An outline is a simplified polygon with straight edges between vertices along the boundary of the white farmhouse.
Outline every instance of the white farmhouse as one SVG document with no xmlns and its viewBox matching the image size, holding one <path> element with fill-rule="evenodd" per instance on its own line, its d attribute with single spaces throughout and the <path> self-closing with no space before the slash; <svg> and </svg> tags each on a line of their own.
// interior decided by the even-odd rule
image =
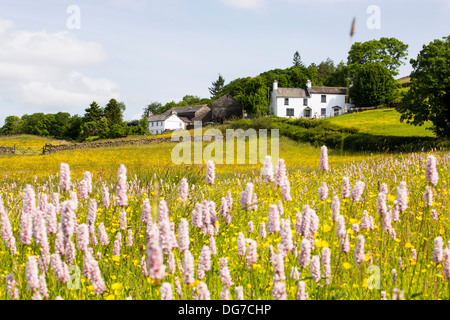
<svg viewBox="0 0 450 320">
<path fill-rule="evenodd" d="M 161 114 L 157 115 L 149 114 L 148 118 L 149 128 L 150 132 L 154 134 L 161 134 L 165 130 L 182 130 L 187 129 L 195 123 L 193 122 L 199 121 L 203 123 L 207 122 L 211 120 L 211 109 L 205 104 L 203 105 L 187 106 L 179 107 L 175 107 L 168 110 Z"/>
<path fill-rule="evenodd" d="M 343 87 L 312 87 L 309 79 L 305 88 L 284 88 L 278 87 L 278 82 L 276 79 L 273 84 L 271 107 L 272 114 L 280 117 L 299 118 L 318 118 L 336 116 L 342 114 L 350 109 L 350 105 L 346 103 L 346 98 L 347 88 Z"/>
<path fill-rule="evenodd" d="M 180 117 L 175 113 L 171 113 L 173 114 L 168 114 L 152 115 L 148 117 L 149 125 L 149 131 L 153 134 L 161 134 L 165 130 L 181 130 L 186 129 L 186 125 L 190 123 L 190 121 L 184 117 Z"/>
</svg>

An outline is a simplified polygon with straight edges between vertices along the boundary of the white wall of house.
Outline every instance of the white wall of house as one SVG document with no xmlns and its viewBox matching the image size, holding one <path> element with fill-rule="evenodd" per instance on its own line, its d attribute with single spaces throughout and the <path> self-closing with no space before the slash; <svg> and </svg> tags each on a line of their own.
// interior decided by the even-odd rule
<svg viewBox="0 0 450 320">
<path fill-rule="evenodd" d="M 165 129 L 171 130 L 184 129 L 185 129 L 186 126 L 185 125 L 184 121 L 183 121 L 176 115 L 172 115 L 164 121 Z"/>
<path fill-rule="evenodd" d="M 185 129 L 186 125 L 177 115 L 173 114 L 168 118 L 162 121 L 149 121 L 149 131 L 154 134 L 159 134 L 163 132 L 165 130 L 170 130 Z"/>
<path fill-rule="evenodd" d="M 325 94 L 326 102 L 322 102 L 322 94 L 318 93 L 313 93 L 310 98 L 305 98 L 307 105 L 304 105 L 304 98 L 297 98 L 273 97 L 272 102 L 272 111 L 274 115 L 281 117 L 287 117 L 298 118 L 305 117 L 309 111 L 309 117 L 313 118 L 314 117 L 318 118 L 326 116 L 327 117 L 334 116 L 335 107 L 338 106 L 341 108 L 339 114 L 343 113 L 345 106 L 345 95 Z M 286 106 L 286 98 L 288 103 Z"/>
</svg>

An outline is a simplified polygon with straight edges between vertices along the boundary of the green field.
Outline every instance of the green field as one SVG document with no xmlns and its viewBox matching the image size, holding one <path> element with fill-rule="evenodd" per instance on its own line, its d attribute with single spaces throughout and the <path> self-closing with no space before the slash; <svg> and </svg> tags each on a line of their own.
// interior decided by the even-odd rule
<svg viewBox="0 0 450 320">
<path fill-rule="evenodd" d="M 435 137 L 435 135 L 432 131 L 428 130 L 432 125 L 429 121 L 423 126 L 415 126 L 400 122 L 400 114 L 394 109 L 378 109 L 376 110 L 370 110 L 359 113 L 348 114 L 332 118 L 328 120 L 331 123 L 346 127 L 353 127 L 359 129 L 361 132 L 376 135 L 410 137 Z"/>
</svg>

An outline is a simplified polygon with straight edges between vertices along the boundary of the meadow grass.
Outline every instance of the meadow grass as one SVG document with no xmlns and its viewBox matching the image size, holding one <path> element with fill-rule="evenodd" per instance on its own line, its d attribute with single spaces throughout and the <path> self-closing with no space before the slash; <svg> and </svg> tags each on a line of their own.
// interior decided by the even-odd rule
<svg viewBox="0 0 450 320">
<path fill-rule="evenodd" d="M 383 290 L 390 300 L 394 287 L 404 291 L 404 299 L 450 299 L 449 281 L 443 273 L 443 263 L 432 263 L 433 240 L 440 235 L 447 244 L 449 222 L 449 153 L 436 152 L 439 181 L 433 188 L 434 196 L 432 207 L 425 207 L 423 194 L 426 186 L 425 163 L 427 153 L 385 154 L 341 153 L 331 149 L 328 154 L 330 170 L 323 173 L 319 167 L 320 148 L 282 138 L 280 142 L 280 158 L 285 159 L 292 200 L 286 201 L 279 187 L 265 181 L 260 170 L 263 165 L 216 165 L 216 175 L 214 183 L 210 185 L 205 182 L 205 165 L 173 165 L 170 152 L 176 143 L 67 151 L 43 156 L 0 156 L 1 176 L 0 189 L 4 206 L 10 220 L 18 251 L 14 256 L 4 242 L 0 239 L 0 277 L 4 282 L 7 274 L 13 274 L 22 299 L 30 299 L 33 293 L 27 288 L 26 265 L 28 256 L 39 256 L 42 250 L 33 239 L 31 246 L 20 243 L 23 188 L 30 183 L 40 199 L 46 193 L 50 203 L 53 193 L 58 191 L 60 162 L 64 162 L 70 165 L 73 188 L 79 195 L 84 170 L 93 173 L 93 191 L 87 200 L 79 199 L 76 214 L 78 224 L 85 223 L 90 201 L 96 200 L 98 207 L 95 225 L 104 224 L 109 237 L 109 245 L 90 244 L 98 261 L 107 291 L 97 295 L 91 282 L 81 271 L 84 262 L 83 253 L 77 249 L 73 266 L 79 268 L 79 287 L 72 289 L 65 283 L 58 281 L 52 268 L 45 274 L 49 293 L 47 299 L 55 299 L 58 295 L 64 299 L 161 299 L 160 288 L 164 281 L 172 286 L 174 299 L 193 300 L 193 290 L 202 280 L 207 286 L 213 300 L 219 299 L 223 284 L 219 275 L 219 259 L 226 256 L 233 284 L 229 289 L 230 299 L 236 299 L 235 287 L 243 286 L 245 299 L 273 299 L 273 264 L 269 253 L 271 248 L 276 253 L 282 237 L 280 232 L 270 233 L 264 238 L 259 236 L 259 227 L 263 221 L 267 226 L 269 205 L 281 203 L 283 209 L 282 220 L 290 220 L 293 244 L 296 249 L 289 252 L 283 259 L 287 299 L 295 299 L 299 281 L 304 281 L 310 299 L 379 299 Z M 197 203 L 214 200 L 218 219 L 214 236 L 218 253 L 211 257 L 211 270 L 200 280 L 195 272 L 195 281 L 189 284 L 183 282 L 183 253 L 173 248 L 176 267 L 160 280 L 142 274 L 141 258 L 147 259 L 146 225 L 141 222 L 143 200 L 147 198 L 151 200 L 153 212 L 152 221 L 158 222 L 158 203 L 164 199 L 168 204 L 170 220 L 174 224 L 175 234 L 182 217 L 189 222 L 190 250 L 193 254 L 196 271 L 201 249 L 211 244 L 212 237 L 191 225 L 192 213 Z M 295 230 L 306 204 L 319 216 L 318 228 L 312 239 L 314 246 L 310 256 L 321 255 L 325 246 L 331 250 L 331 282 L 327 285 L 322 277 L 317 284 L 311 277 L 310 266 L 303 268 L 297 263 L 302 236 Z M 397 200 L 397 187 L 402 180 L 408 182 L 408 207 L 392 225 L 395 233 L 384 230 L 382 220 L 377 211 L 377 199 L 380 183 L 387 183 L 387 205 L 393 210 Z M 126 209 L 127 227 L 121 229 L 119 216 L 122 209 L 113 203 L 117 200 L 116 188 L 119 164 L 123 164 L 127 167 L 128 203 Z M 341 200 L 340 214 L 344 216 L 346 230 L 349 236 L 350 252 L 344 253 L 336 236 L 336 222 L 332 220 L 331 203 L 334 194 Z M 257 241 L 258 258 L 255 264 L 248 265 L 245 256 L 238 255 L 237 238 L 239 234 Z M 341 197 L 342 177 L 349 177 L 352 186 L 359 180 L 366 184 L 360 200 Z M 250 210 L 241 208 L 240 197 L 248 182 L 253 184 L 257 199 L 257 207 Z M 231 223 L 226 223 L 219 213 L 221 200 L 229 191 L 232 196 Z M 356 265 L 354 257 L 357 235 L 365 236 L 365 259 L 361 265 Z M 360 224 L 365 209 L 374 220 L 374 228 L 352 231 L 352 224 Z M 189 184 L 189 195 L 185 204 L 180 201 L 179 184 L 182 177 L 186 177 Z M 102 203 L 102 189 L 108 186 L 113 204 L 107 208 Z M 330 190 L 325 200 L 319 200 L 318 189 L 324 181 Z M 112 255 L 115 240 L 118 236 L 123 240 L 120 256 Z M 4 285 L 0 285 L 0 298 L 9 299 Z M 49 235 L 50 250 L 54 253 L 55 235 Z M 132 230 L 133 244 L 128 247 L 128 230 Z M 176 281 L 180 281 L 182 296 L 175 292 Z M 68 192 L 61 192 L 61 204 L 69 198 Z M 291 276 L 292 268 L 298 268 L 299 278 Z M 438 219 L 432 220 L 431 209 L 436 209 Z M 392 278 L 392 269 L 398 270 L 395 284 Z M 417 249 L 417 259 L 412 259 L 411 249 Z M 255 229 L 250 233 L 248 225 L 251 220 Z M 168 256 L 164 255 L 164 264 L 168 267 Z M 78 246 L 76 234 L 72 240 Z M 368 270 L 378 270 L 375 275 Z M 375 289 L 378 279 L 380 287 Z"/>
<path fill-rule="evenodd" d="M 348 127 L 358 128 L 361 132 L 376 135 L 410 137 L 435 137 L 435 134 L 426 128 L 430 128 L 432 124 L 429 121 L 422 126 L 415 126 L 400 122 L 400 114 L 394 109 L 379 109 L 375 110 L 370 110 L 358 113 L 346 114 L 338 117 L 334 117 L 327 120 L 331 123 L 337 124 L 341 126 Z"/>
</svg>

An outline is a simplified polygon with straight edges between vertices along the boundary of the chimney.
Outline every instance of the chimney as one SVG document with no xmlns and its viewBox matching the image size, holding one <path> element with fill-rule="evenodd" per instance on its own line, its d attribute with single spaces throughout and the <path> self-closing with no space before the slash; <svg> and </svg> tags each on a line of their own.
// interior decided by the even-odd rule
<svg viewBox="0 0 450 320">
<path fill-rule="evenodd" d="M 278 90 L 278 81 L 276 80 L 274 80 L 273 87 L 273 91 L 274 91 Z"/>
<path fill-rule="evenodd" d="M 307 80 L 306 85 L 307 88 L 311 88 L 311 81 L 309 80 Z"/>
</svg>

